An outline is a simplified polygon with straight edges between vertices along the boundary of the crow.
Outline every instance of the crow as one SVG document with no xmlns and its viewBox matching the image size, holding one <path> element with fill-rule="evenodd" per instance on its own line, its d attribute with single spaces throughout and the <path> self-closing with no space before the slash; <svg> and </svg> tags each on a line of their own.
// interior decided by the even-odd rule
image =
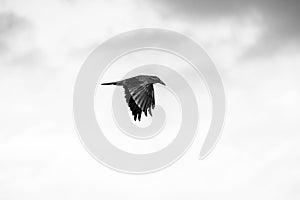
<svg viewBox="0 0 300 200">
<path fill-rule="evenodd" d="M 146 117 L 147 115 L 147 111 L 152 117 L 151 108 L 154 109 L 155 105 L 154 91 L 153 84 L 158 83 L 164 85 L 166 84 L 162 81 L 156 76 L 143 75 L 139 75 L 134 77 L 133 77 L 119 81 L 106 83 L 102 83 L 101 85 L 112 85 L 123 86 L 123 87 L 125 91 L 125 96 L 126 102 L 128 105 L 136 122 L 137 117 L 139 121 L 140 121 L 142 113 L 143 111 Z"/>
</svg>

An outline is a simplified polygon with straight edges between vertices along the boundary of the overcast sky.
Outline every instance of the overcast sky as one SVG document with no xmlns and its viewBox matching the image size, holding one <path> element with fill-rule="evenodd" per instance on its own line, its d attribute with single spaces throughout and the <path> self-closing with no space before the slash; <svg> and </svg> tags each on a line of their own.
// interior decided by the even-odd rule
<svg viewBox="0 0 300 200">
<path fill-rule="evenodd" d="M 300 29 L 298 21 L 300 17 L 300 1 L 259 1 L 233 0 L 225 1 L 173 0 L 123 1 L 119 0 L 105 1 L 87 1 L 77 0 L 43 1 L 0 0 L 0 108 L 1 112 L 0 119 L 0 200 L 25 199 L 102 199 L 195 199 L 300 199 L 300 169 L 299 125 L 300 79 Z M 217 66 L 223 79 L 227 98 L 227 116 L 222 138 L 211 155 L 204 160 L 197 160 L 202 137 L 198 137 L 185 156 L 169 168 L 154 174 L 135 176 L 118 173 L 103 166 L 93 159 L 82 146 L 74 128 L 72 112 L 72 95 L 74 83 L 81 65 L 93 49 L 107 39 L 121 32 L 144 27 L 166 28 L 185 34 L 204 46 L 210 56 Z"/>
</svg>

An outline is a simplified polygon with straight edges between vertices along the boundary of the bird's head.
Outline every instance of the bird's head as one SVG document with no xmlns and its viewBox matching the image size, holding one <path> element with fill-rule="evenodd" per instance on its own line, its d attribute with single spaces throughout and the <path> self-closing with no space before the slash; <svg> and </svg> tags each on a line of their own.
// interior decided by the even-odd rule
<svg viewBox="0 0 300 200">
<path fill-rule="evenodd" d="M 156 76 L 151 76 L 151 80 L 153 84 L 158 83 L 159 83 L 165 86 L 166 85 L 161 79 Z"/>
</svg>

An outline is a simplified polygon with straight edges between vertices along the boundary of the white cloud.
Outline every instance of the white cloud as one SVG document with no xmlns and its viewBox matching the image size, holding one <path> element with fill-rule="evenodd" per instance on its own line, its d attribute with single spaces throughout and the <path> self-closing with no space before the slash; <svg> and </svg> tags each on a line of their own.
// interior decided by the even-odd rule
<svg viewBox="0 0 300 200">
<path fill-rule="evenodd" d="M 209 23 L 181 22 L 162 19 L 144 5 L 136 2 L 129 4 L 122 1 L 76 1 L 72 2 L 58 1 L 7 1 L 2 9 L 25 18 L 32 24 L 26 33 L 18 32 L 17 40 L 10 39 L 10 45 L 15 50 L 7 53 L 7 60 L 2 61 L 0 80 L 1 99 L 0 156 L 0 199 L 84 199 L 160 199 L 164 198 L 177 199 L 218 199 L 222 198 L 241 199 L 296 199 L 300 196 L 296 188 L 300 175 L 298 170 L 300 149 L 297 144 L 299 126 L 297 122 L 299 115 L 299 49 L 285 49 L 268 60 L 261 58 L 242 59 L 238 57 L 259 37 L 261 26 L 251 17 L 245 21 L 227 20 Z M 172 167 L 158 173 L 142 176 L 134 176 L 117 173 L 99 164 L 85 151 L 76 135 L 72 120 L 72 93 L 76 75 L 82 63 L 88 54 L 95 46 L 113 35 L 130 29 L 148 26 L 173 29 L 182 32 L 203 43 L 221 71 L 226 89 L 228 106 L 227 120 L 223 136 L 214 152 L 206 160 L 197 161 L 202 136 L 198 137 L 188 153 Z"/>
</svg>

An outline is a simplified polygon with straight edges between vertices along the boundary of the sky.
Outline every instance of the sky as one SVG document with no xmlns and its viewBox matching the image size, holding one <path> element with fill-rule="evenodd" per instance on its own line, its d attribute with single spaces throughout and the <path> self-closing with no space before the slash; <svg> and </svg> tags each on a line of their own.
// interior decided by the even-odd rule
<svg viewBox="0 0 300 200">
<path fill-rule="evenodd" d="M 299 123 L 300 79 L 300 29 L 298 25 L 300 1 L 257 0 L 251 1 L 239 0 L 220 1 L 216 0 L 206 1 L 199 0 L 123 1 L 119 0 L 105 1 L 62 0 L 58 1 L 37 1 L 0 0 L 0 111 L 0 199 L 6 200 L 23 199 L 112 199 L 221 199 L 300 199 L 300 170 Z M 125 31 L 146 27 L 165 28 L 182 33 L 192 38 L 203 46 L 216 65 L 222 77 L 226 93 L 227 107 L 226 120 L 221 139 L 212 153 L 204 160 L 197 160 L 204 134 L 200 134 L 186 154 L 172 166 L 162 171 L 146 175 L 129 175 L 116 172 L 103 166 L 91 157 L 83 147 L 76 133 L 73 121 L 72 106 L 72 97 L 75 80 L 81 66 L 90 53 L 100 44 L 111 37 Z"/>
</svg>

